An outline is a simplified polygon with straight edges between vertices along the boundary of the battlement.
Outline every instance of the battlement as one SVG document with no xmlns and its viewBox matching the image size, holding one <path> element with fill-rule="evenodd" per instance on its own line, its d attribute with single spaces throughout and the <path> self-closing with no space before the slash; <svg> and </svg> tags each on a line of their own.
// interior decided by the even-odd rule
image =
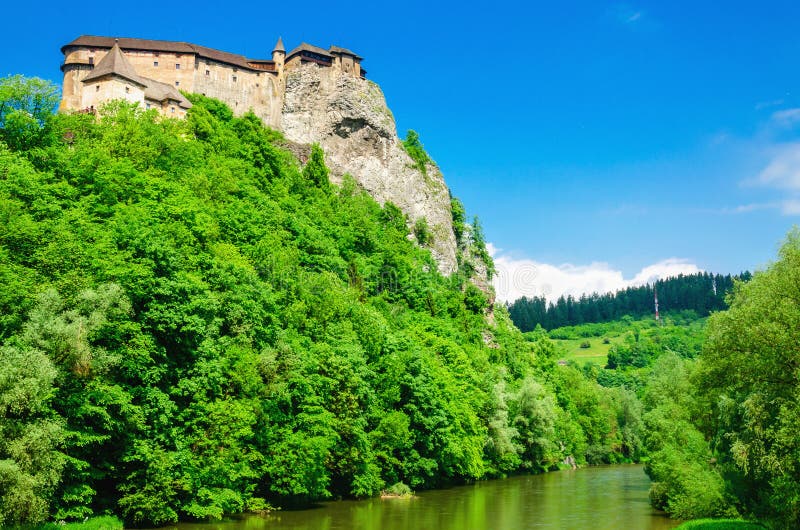
<svg viewBox="0 0 800 530">
<path fill-rule="evenodd" d="M 184 42 L 83 35 L 62 47 L 64 61 L 61 67 L 64 77 L 61 110 L 93 111 L 107 100 L 122 99 L 139 103 L 145 108 L 155 108 L 165 115 L 182 117 L 191 105 L 180 91 L 197 93 L 223 100 L 238 114 L 252 110 L 268 124 L 275 125 L 280 113 L 280 103 L 285 87 L 285 74 L 293 69 L 310 64 L 360 78 L 366 78 L 366 72 L 361 66 L 362 57 L 347 49 L 335 46 L 325 49 L 304 42 L 286 54 L 282 39 L 278 39 L 269 59 L 258 59 Z"/>
</svg>

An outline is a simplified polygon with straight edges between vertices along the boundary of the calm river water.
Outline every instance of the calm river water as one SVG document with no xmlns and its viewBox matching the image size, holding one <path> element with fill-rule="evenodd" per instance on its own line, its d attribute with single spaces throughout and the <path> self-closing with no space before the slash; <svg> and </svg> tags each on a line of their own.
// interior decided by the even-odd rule
<svg viewBox="0 0 800 530">
<path fill-rule="evenodd" d="M 253 516 L 234 521 L 206 524 L 183 524 L 176 526 L 181 530 L 514 530 L 537 529 L 640 530 L 659 530 L 673 528 L 679 524 L 652 510 L 648 503 L 649 481 L 640 465 L 622 465 L 589 468 L 482 482 L 473 485 L 419 493 L 416 497 L 407 499 L 373 499 L 362 501 L 342 501 L 322 503 L 315 508 L 299 511 L 279 511 L 263 517 Z"/>
</svg>

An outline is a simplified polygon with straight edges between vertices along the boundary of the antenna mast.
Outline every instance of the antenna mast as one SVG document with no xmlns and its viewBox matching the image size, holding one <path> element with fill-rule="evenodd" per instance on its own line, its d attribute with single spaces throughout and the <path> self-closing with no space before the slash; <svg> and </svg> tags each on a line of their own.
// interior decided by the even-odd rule
<svg viewBox="0 0 800 530">
<path fill-rule="evenodd" d="M 657 323 L 660 319 L 659 312 L 659 308 L 657 290 L 657 280 L 654 284 L 654 297 L 655 315 L 655 319 Z"/>
</svg>

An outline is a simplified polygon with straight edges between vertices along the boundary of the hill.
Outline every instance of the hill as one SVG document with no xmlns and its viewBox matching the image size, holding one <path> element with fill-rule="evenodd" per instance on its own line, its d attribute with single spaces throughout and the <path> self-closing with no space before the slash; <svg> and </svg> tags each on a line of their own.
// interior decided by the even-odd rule
<svg viewBox="0 0 800 530">
<path fill-rule="evenodd" d="M 135 525 L 162 525 L 182 519 L 207 520 L 230 514 L 329 498 L 372 496 L 397 484 L 422 489 L 521 472 L 539 472 L 570 464 L 638 459 L 630 393 L 588 382 L 576 368 L 556 365 L 553 344 L 545 337 L 525 341 L 501 306 L 488 324 L 488 297 L 470 281 L 478 262 L 491 269 L 479 230 L 464 230 L 455 236 L 472 240 L 458 272 L 443 277 L 430 251 L 416 244 L 401 209 L 388 202 L 381 206 L 350 179 L 331 185 L 322 149 L 314 146 L 305 165 L 296 160 L 285 139 L 249 113 L 237 118 L 220 102 L 195 95 L 186 121 L 170 120 L 121 102 L 108 106 L 98 115 L 49 113 L 47 98 L 55 92 L 49 84 L 17 78 L 0 83 L 0 503 L 0 526 L 77 519 L 112 513 Z"/>
<path fill-rule="evenodd" d="M 537 325 L 549 330 L 561 327 L 618 320 L 625 316 L 640 318 L 654 314 L 655 297 L 657 292 L 661 312 L 693 311 L 703 317 L 727 307 L 725 297 L 731 290 L 736 279 L 747 281 L 751 275 L 747 271 L 737 276 L 714 274 L 704 272 L 658 280 L 652 284 L 626 288 L 613 293 L 584 295 L 577 299 L 571 296 L 562 296 L 554 303 L 548 303 L 544 297 L 523 297 L 508 305 L 509 313 L 516 326 L 524 332 L 534 330 Z"/>
</svg>

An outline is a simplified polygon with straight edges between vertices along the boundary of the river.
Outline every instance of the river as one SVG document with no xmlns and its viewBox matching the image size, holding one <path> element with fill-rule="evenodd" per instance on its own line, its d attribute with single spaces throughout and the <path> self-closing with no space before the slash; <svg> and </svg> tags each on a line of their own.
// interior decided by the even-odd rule
<svg viewBox="0 0 800 530">
<path fill-rule="evenodd" d="M 401 499 L 372 499 L 360 501 L 341 501 L 321 503 L 314 508 L 296 511 L 277 511 L 265 516 L 252 516 L 220 523 L 176 525 L 179 530 L 514 530 L 537 529 L 642 530 L 659 530 L 673 528 L 679 524 L 652 510 L 648 502 L 649 481 L 639 464 L 595 467 L 481 482 L 472 485 L 422 492 L 413 498 Z"/>
</svg>

